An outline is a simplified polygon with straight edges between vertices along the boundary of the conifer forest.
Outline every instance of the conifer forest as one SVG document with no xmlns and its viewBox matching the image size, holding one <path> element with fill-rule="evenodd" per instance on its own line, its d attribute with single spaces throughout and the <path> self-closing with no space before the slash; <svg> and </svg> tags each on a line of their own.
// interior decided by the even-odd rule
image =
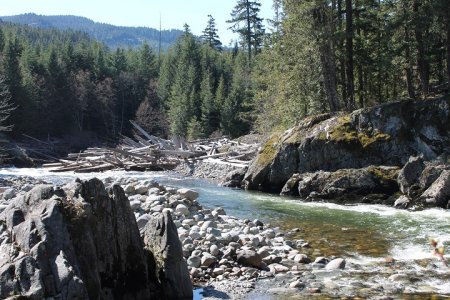
<svg viewBox="0 0 450 300">
<path fill-rule="evenodd" d="M 186 23 L 183 33 L 169 49 L 161 51 L 146 44 L 131 48 L 111 48 L 79 31 L 36 28 L 2 21 L 0 25 L 0 116 L 2 128 L 12 138 L 26 134 L 41 138 L 91 135 L 113 142 L 131 130 L 130 120 L 134 120 L 149 132 L 160 137 L 178 136 L 194 139 L 223 135 L 235 137 L 252 132 L 264 134 L 288 128 L 309 115 L 342 110 L 348 111 L 407 98 L 422 99 L 448 93 L 450 72 L 450 2 L 446 0 L 273 0 L 273 18 L 266 22 L 260 16 L 260 2 L 256 0 L 237 0 L 227 20 L 230 29 L 240 36 L 235 45 L 223 45 L 217 32 L 214 16 L 205 16 L 205 28 L 201 36 L 194 36 Z"/>
</svg>

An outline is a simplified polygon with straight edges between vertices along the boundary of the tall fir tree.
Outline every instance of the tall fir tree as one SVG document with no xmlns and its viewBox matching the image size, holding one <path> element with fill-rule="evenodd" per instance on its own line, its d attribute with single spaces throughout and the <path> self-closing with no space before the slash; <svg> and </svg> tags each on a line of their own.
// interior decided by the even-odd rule
<svg viewBox="0 0 450 300">
<path fill-rule="evenodd" d="M 230 28 L 232 31 L 239 34 L 241 38 L 241 43 L 247 48 L 248 62 L 251 63 L 251 57 L 260 51 L 263 41 L 264 33 L 265 31 L 262 23 L 263 19 L 259 16 L 261 4 L 258 0 L 238 0 L 230 15 L 231 15 L 231 19 L 226 22 L 232 24 Z"/>
<path fill-rule="evenodd" d="M 203 32 L 201 37 L 203 41 L 209 45 L 210 47 L 220 51 L 222 51 L 222 44 L 219 38 L 217 31 L 215 19 L 211 16 L 213 15 L 208 15 L 208 20 L 207 25 Z"/>
</svg>

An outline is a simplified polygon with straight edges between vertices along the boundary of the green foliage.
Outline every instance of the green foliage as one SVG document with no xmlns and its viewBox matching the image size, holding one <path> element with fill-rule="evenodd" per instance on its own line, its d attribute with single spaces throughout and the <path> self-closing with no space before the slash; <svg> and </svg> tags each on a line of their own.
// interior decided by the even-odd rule
<svg viewBox="0 0 450 300">
<path fill-rule="evenodd" d="M 450 74 L 449 62 L 450 54 L 448 1 L 437 0 L 417 1 L 395 0 L 386 1 L 364 0 L 347 2 L 343 0 L 329 1 L 306 1 L 284 0 L 282 4 L 282 16 L 277 36 L 266 40 L 267 44 L 255 63 L 252 79 L 255 94 L 253 107 L 257 117 L 255 126 L 260 132 L 264 132 L 291 127 L 302 118 L 309 115 L 333 110 L 328 99 L 336 92 L 334 99 L 345 102 L 353 92 L 356 108 L 362 108 L 405 97 L 416 98 L 425 98 L 431 95 L 445 93 Z M 374 140 L 388 138 L 383 136 L 359 137 L 364 145 L 369 144 Z M 351 16 L 354 27 L 346 28 L 346 20 Z M 349 59 L 353 59 L 354 68 L 353 72 L 349 71 Z M 351 14 L 344 6 L 351 3 Z"/>
<path fill-rule="evenodd" d="M 210 47 L 220 51 L 222 50 L 222 44 L 217 33 L 218 29 L 217 31 L 215 20 L 211 15 L 208 15 L 208 22 L 206 27 L 201 37 L 207 45 L 211 46 Z"/>
<path fill-rule="evenodd" d="M 128 120 L 134 118 L 137 109 L 142 101 L 148 98 L 150 83 L 156 81 L 157 73 L 156 60 L 153 51 L 147 44 L 136 50 L 126 50 L 118 48 L 113 53 L 103 45 L 90 39 L 84 34 L 72 31 L 62 32 L 55 30 L 45 30 L 6 23 L 0 23 L 0 29 L 4 43 L 4 51 L 0 51 L 3 58 L 0 73 L 5 79 L 4 83 L 10 95 L 11 104 L 16 108 L 12 113 L 9 123 L 14 124 L 12 134 L 17 136 L 24 133 L 40 136 L 56 135 L 61 136 L 78 132 L 89 131 L 108 138 L 117 138 L 119 133 L 126 133 L 130 128 Z M 159 97 L 152 102 L 152 106 L 159 106 Z"/>
<path fill-rule="evenodd" d="M 261 4 L 258 0 L 251 1 L 247 0 L 238 0 L 231 14 L 231 19 L 226 22 L 232 24 L 231 28 L 233 32 L 238 33 L 241 39 L 241 43 L 247 50 L 249 63 L 251 60 L 251 56 L 259 53 L 262 45 L 265 31 L 262 23 L 263 19 L 259 17 L 259 15 Z"/>
</svg>

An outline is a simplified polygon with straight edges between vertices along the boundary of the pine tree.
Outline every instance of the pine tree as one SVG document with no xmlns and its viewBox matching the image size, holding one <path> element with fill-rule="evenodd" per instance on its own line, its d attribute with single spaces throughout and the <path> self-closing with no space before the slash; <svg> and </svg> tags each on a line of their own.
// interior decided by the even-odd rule
<svg viewBox="0 0 450 300">
<path fill-rule="evenodd" d="M 216 25 L 215 20 L 211 15 L 208 15 L 208 22 L 206 27 L 202 33 L 203 33 L 201 37 L 210 47 L 220 51 L 222 51 L 222 44 L 217 33 Z"/>
<path fill-rule="evenodd" d="M 262 23 L 263 19 L 259 17 L 259 14 L 261 5 L 259 0 L 249 1 L 251 0 L 239 0 L 231 13 L 231 19 L 226 22 L 233 24 L 230 28 L 234 32 L 240 35 L 242 44 L 247 48 L 248 61 L 251 62 L 251 57 L 258 53 L 262 45 L 264 33 L 264 27 Z"/>
</svg>

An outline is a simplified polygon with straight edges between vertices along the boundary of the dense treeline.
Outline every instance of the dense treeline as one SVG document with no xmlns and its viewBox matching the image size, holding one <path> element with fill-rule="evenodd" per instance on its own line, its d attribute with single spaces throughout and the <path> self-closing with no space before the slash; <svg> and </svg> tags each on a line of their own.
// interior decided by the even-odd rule
<svg viewBox="0 0 450 300">
<path fill-rule="evenodd" d="M 402 98 L 424 98 L 447 91 L 450 74 L 450 2 L 446 0 L 313 0 L 307 1 L 285 0 L 274 0 L 274 7 L 282 9 L 273 22 L 276 26 L 254 68 L 253 79 L 257 92 L 253 106 L 258 109 L 257 128 L 263 130 L 289 126 L 302 117 L 313 113 L 360 108 Z"/>
<path fill-rule="evenodd" d="M 85 34 L 78 32 L 66 32 L 37 29 L 26 26 L 1 23 L 0 30 L 0 46 L 1 62 L 0 75 L 3 79 L 4 87 L 8 92 L 10 101 L 14 109 L 8 122 L 14 125 L 13 132 L 15 136 L 25 133 L 41 137 L 49 135 L 54 136 L 73 135 L 90 132 L 106 138 L 117 138 L 119 134 L 128 131 L 128 119 L 134 119 L 136 111 L 141 102 L 154 94 L 158 72 L 158 64 L 152 49 L 145 44 L 136 50 L 127 50 L 119 48 L 113 51 L 109 50 L 102 44 L 92 40 Z"/>
<path fill-rule="evenodd" d="M 152 134 L 163 136 L 180 136 L 195 139 L 221 134 L 236 136 L 253 131 L 266 133 L 291 126 L 307 115 L 331 111 L 356 109 L 403 98 L 424 98 L 448 92 L 450 71 L 450 9 L 448 0 L 407 1 L 403 0 L 311 0 L 307 1 L 285 0 L 273 0 L 274 15 L 266 31 L 259 16 L 260 4 L 258 0 L 239 0 L 230 15 L 230 29 L 239 34 L 239 40 L 233 49 L 223 49 L 213 16 L 208 17 L 202 37 L 193 36 L 187 24 L 177 42 L 158 60 L 151 47 L 145 44 L 137 49 L 111 49 L 79 32 L 58 32 L 2 23 L 0 29 L 1 74 L 0 87 L 1 95 L 9 94 L 10 101 L 15 108 L 10 119 L 16 135 L 24 132 L 39 136 L 73 134 L 91 132 L 103 137 L 116 138 L 130 131 L 128 119 L 135 119 Z"/>
</svg>

